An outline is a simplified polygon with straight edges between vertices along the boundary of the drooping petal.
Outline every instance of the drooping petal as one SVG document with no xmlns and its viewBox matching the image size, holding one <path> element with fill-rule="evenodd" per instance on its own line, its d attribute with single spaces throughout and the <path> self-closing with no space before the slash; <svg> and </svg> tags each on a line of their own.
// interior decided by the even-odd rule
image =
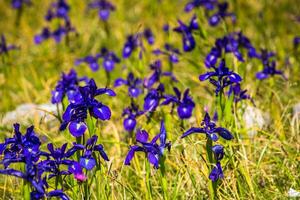
<svg viewBox="0 0 300 200">
<path fill-rule="evenodd" d="M 183 138 L 193 133 L 205 133 L 205 130 L 203 128 L 199 128 L 193 127 L 191 128 L 182 135 L 181 138 Z"/>
<path fill-rule="evenodd" d="M 100 119 L 103 120 L 109 120 L 111 116 L 111 112 L 109 107 L 105 105 L 102 104 L 102 105 L 97 106 L 93 107 L 92 112 L 94 117 L 95 115 L 95 117 Z"/>
<path fill-rule="evenodd" d="M 199 76 L 199 80 L 202 81 L 209 79 L 210 77 L 215 75 L 217 73 L 213 72 L 208 72 Z"/>
<path fill-rule="evenodd" d="M 156 168 L 160 167 L 158 166 L 159 164 L 159 162 L 156 156 L 154 155 L 156 154 L 150 153 L 149 152 L 147 156 L 150 163 L 153 164 L 154 167 Z"/>
<path fill-rule="evenodd" d="M 163 120 L 161 121 L 160 134 L 160 139 L 161 145 L 163 145 L 164 146 L 166 142 L 167 133 L 166 130 L 165 125 Z"/>
<path fill-rule="evenodd" d="M 50 191 L 47 195 L 47 197 L 58 197 L 62 200 L 69 200 L 69 197 L 61 190 L 52 190 L 54 191 Z"/>
<path fill-rule="evenodd" d="M 132 117 L 127 117 L 129 118 L 124 119 L 123 125 L 125 129 L 125 130 L 130 131 L 134 130 L 134 129 L 136 125 L 136 119 Z"/>
<path fill-rule="evenodd" d="M 219 127 L 215 129 L 216 134 L 217 133 L 223 138 L 227 140 L 230 140 L 234 138 L 232 134 L 226 129 L 224 128 Z"/>
<path fill-rule="evenodd" d="M 182 119 L 187 119 L 191 117 L 193 110 L 194 107 L 187 104 L 180 104 L 177 108 L 177 112 L 179 117 Z"/>
<path fill-rule="evenodd" d="M 95 166 L 96 164 L 96 160 L 92 157 L 89 158 L 81 157 L 79 163 L 80 161 L 80 165 L 88 170 L 92 170 Z"/>
<path fill-rule="evenodd" d="M 94 150 L 99 152 L 101 156 L 104 160 L 109 161 L 109 159 L 105 151 L 104 150 L 103 146 L 100 144 L 98 146 L 97 144 L 94 148 Z"/>
<path fill-rule="evenodd" d="M 129 151 L 125 159 L 125 160 L 124 164 L 126 165 L 130 165 L 130 163 L 133 158 L 136 151 L 143 151 L 143 148 L 138 146 L 131 146 Z"/>
<path fill-rule="evenodd" d="M 119 86 L 128 84 L 129 83 L 125 80 L 121 78 L 117 78 L 119 79 L 116 79 L 114 83 L 114 87 L 118 87 Z"/>
<path fill-rule="evenodd" d="M 257 79 L 262 80 L 268 78 L 269 75 L 265 73 L 261 72 L 258 72 L 256 75 L 256 77 Z"/>
<path fill-rule="evenodd" d="M 97 89 L 95 93 L 95 96 L 105 94 L 109 96 L 116 96 L 116 94 L 113 90 L 106 88 L 99 88 L 101 89 Z"/>
<path fill-rule="evenodd" d="M 128 90 L 129 95 L 132 97 L 137 97 L 141 94 L 141 90 L 139 88 L 133 87 L 129 87 Z"/>
<path fill-rule="evenodd" d="M 74 121 L 70 123 L 69 126 L 69 130 L 71 134 L 75 137 L 79 137 L 84 134 L 87 128 L 86 124 L 83 122 L 78 122 Z"/>
</svg>

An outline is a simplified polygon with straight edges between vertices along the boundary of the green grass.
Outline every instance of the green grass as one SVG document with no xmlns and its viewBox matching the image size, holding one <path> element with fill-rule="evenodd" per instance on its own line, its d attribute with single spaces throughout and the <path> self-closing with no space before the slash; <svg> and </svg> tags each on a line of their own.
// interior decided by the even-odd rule
<svg viewBox="0 0 300 200">
<path fill-rule="evenodd" d="M 259 0 L 243 1 L 231 0 L 229 8 L 237 14 L 237 22 L 234 26 L 229 21 L 215 28 L 209 27 L 201 9 L 197 13 L 206 36 L 196 35 L 197 47 L 193 52 L 184 54 L 179 64 L 174 66 L 174 71 L 179 81 L 177 85 L 181 90 L 190 87 L 196 106 L 191 122 L 185 121 L 182 128 L 179 118 L 169 114 L 170 107 L 159 108 L 150 123 L 146 123 L 147 119 L 144 115 L 138 119 L 138 126 L 144 128 L 153 136 L 159 131 L 159 122 L 163 112 L 166 123 L 168 138 L 172 143 L 171 152 L 166 154 L 165 171 L 168 199 L 209 199 L 209 170 L 206 164 L 205 136 L 201 135 L 191 136 L 183 140 L 179 139 L 182 133 L 193 125 L 199 125 L 203 117 L 203 108 L 207 105 L 212 113 L 217 107 L 213 89 L 208 82 L 199 82 L 198 75 L 206 71 L 203 60 L 216 39 L 229 32 L 241 30 L 248 36 L 257 48 L 266 48 L 277 52 L 277 66 L 288 76 L 288 82 L 279 77 L 260 82 L 255 79 L 255 73 L 262 68 L 261 64 L 253 59 L 241 64 L 228 55 L 228 66 L 243 75 L 242 86 L 249 91 L 256 104 L 262 111 L 270 114 L 271 122 L 269 126 L 263 129 L 253 138 L 249 138 L 241 116 L 246 105 L 251 105 L 251 101 L 238 104 L 236 113 L 219 123 L 233 132 L 236 139 L 226 142 L 219 140 L 226 148 L 226 155 L 222 162 L 225 178 L 219 183 L 217 199 L 288 199 L 287 194 L 290 187 L 300 191 L 300 117 L 293 119 L 292 110 L 293 105 L 300 101 L 300 86 L 299 52 L 293 52 L 293 37 L 300 33 L 300 24 L 293 20 L 296 15 L 300 13 L 300 5 L 298 0 Z M 155 47 L 161 47 L 165 41 L 169 41 L 181 48 L 181 36 L 173 32 L 167 37 L 162 31 L 163 23 L 169 23 L 174 28 L 177 24 L 176 19 L 189 20 L 191 14 L 186 14 L 182 11 L 186 1 L 164 0 L 114 0 L 117 9 L 108 21 L 109 35 L 105 32 L 103 23 L 99 21 L 95 12 L 86 12 L 84 1 L 69 0 L 71 6 L 70 17 L 80 35 L 71 37 L 69 47 L 63 42 L 57 45 L 51 39 L 38 46 L 33 44 L 33 36 L 40 32 L 45 23 L 43 18 L 50 1 L 42 1 L 34 1 L 34 5 L 25 9 L 19 27 L 15 26 L 16 12 L 10 8 L 9 1 L 0 1 L 0 33 L 5 33 L 8 43 L 18 44 L 22 50 L 10 52 L 9 56 L 1 57 L 0 64 L 0 120 L 7 111 L 12 110 L 22 103 L 45 103 L 50 101 L 51 92 L 60 76 L 61 71 L 67 71 L 74 67 L 74 59 L 96 52 L 104 45 L 120 54 L 127 35 L 141 30 L 145 27 L 151 27 L 156 37 Z M 99 123 L 96 132 L 105 148 L 111 161 L 104 164 L 104 168 L 97 172 L 90 189 L 92 199 L 163 199 L 163 193 L 159 171 L 151 168 L 149 174 L 142 154 L 135 158 L 130 167 L 122 165 L 129 147 L 128 134 L 123 130 L 121 114 L 122 109 L 128 105 L 125 88 L 117 88 L 117 96 L 111 100 L 103 99 L 112 109 L 112 120 Z M 120 76 L 125 77 L 129 71 L 133 71 L 136 75 L 145 76 L 149 74 L 148 64 L 156 58 L 149 53 L 152 47 L 146 45 L 147 52 L 141 61 L 136 55 L 118 65 L 112 73 L 112 80 Z M 59 121 L 53 128 L 37 120 L 32 120 L 36 132 L 45 137 L 48 142 L 54 142 L 59 145 L 67 141 L 71 144 L 73 139 L 68 132 L 58 132 Z M 22 199 L 22 180 L 0 175 L 0 199 Z M 76 68 L 79 74 L 95 78 L 98 87 L 105 87 L 106 77 L 103 68 L 93 74 L 88 66 L 80 66 Z M 70 179 L 67 193 L 73 199 L 80 199 L 82 188 Z M 1 124 L 0 140 L 12 135 L 11 128 Z M 164 68 L 168 70 L 168 62 L 164 60 Z M 144 99 L 140 97 L 138 101 L 141 105 Z M 168 84 L 167 91 L 171 91 L 172 87 Z M 288 57 L 290 64 L 285 63 Z M 167 77 L 163 82 L 168 83 Z"/>
</svg>

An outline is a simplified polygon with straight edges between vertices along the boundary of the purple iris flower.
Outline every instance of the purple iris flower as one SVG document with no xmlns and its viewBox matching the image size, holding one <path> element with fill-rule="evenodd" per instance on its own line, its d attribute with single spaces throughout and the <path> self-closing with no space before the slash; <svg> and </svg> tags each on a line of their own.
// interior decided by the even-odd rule
<svg viewBox="0 0 300 200">
<path fill-rule="evenodd" d="M 173 89 L 176 95 L 177 96 L 171 95 L 166 95 L 164 96 L 165 100 L 160 104 L 163 105 L 167 105 L 171 103 L 172 103 L 172 109 L 175 105 L 177 106 L 177 110 L 178 116 L 182 119 L 187 119 L 191 117 L 195 104 L 191 97 L 189 95 L 189 89 L 186 89 L 183 95 L 181 93 L 178 88 L 174 87 Z"/>
<path fill-rule="evenodd" d="M 87 178 L 85 174 L 84 175 L 83 170 L 80 164 L 81 163 L 75 162 L 74 161 L 72 165 L 69 165 L 68 171 L 73 174 L 75 179 L 80 182 L 82 182 L 86 180 Z"/>
<path fill-rule="evenodd" d="M 13 45 L 9 45 L 7 44 L 5 36 L 3 34 L 1 35 L 0 48 L 0 55 L 3 54 L 9 54 L 7 53 L 11 50 L 17 49 L 17 46 Z"/>
<path fill-rule="evenodd" d="M 226 129 L 221 127 L 216 127 L 216 123 L 213 121 L 211 119 L 208 113 L 206 112 L 205 116 L 201 124 L 202 127 L 200 128 L 193 127 L 191 128 L 182 135 L 181 138 L 188 136 L 193 133 L 202 133 L 207 135 L 207 137 L 213 141 L 217 141 L 218 139 L 218 135 L 225 139 L 225 140 L 229 140 L 233 139 L 233 135 Z"/>
<path fill-rule="evenodd" d="M 107 155 L 104 150 L 103 146 L 100 144 L 96 144 L 98 139 L 98 136 L 94 135 L 92 137 L 88 139 L 85 145 L 74 143 L 73 142 L 73 147 L 69 150 L 72 151 L 76 151 L 80 150 L 84 152 L 83 153 L 79 160 L 80 166 L 88 170 L 92 170 L 96 165 L 98 163 L 95 156 L 95 153 L 98 152 L 102 158 L 106 161 L 109 161 L 109 159 Z"/>
<path fill-rule="evenodd" d="M 73 103 L 81 99 L 82 98 L 78 89 L 80 81 L 87 81 L 85 77 L 79 78 L 78 79 L 77 74 L 75 70 L 73 69 L 72 68 L 68 74 L 62 73 L 61 78 L 58 82 L 55 88 L 56 89 L 52 91 L 52 103 L 54 104 L 62 102 L 63 99 L 66 95 L 68 98 L 69 102 L 71 102 Z"/>
<path fill-rule="evenodd" d="M 270 52 L 266 50 L 262 49 L 259 58 L 261 61 L 263 65 L 263 70 L 257 73 L 256 74 L 256 78 L 260 80 L 266 79 L 267 78 L 271 76 L 277 75 L 281 75 L 285 80 L 286 78 L 282 71 L 276 69 L 276 64 L 275 60 L 272 60 L 273 57 L 275 57 L 275 53 L 274 52 Z"/>
<path fill-rule="evenodd" d="M 155 89 L 150 89 L 147 95 L 145 96 L 144 101 L 144 111 L 153 112 L 155 111 L 159 104 L 160 100 L 164 98 L 164 90 L 165 92 L 164 86 L 165 85 L 161 84 Z"/>
<path fill-rule="evenodd" d="M 12 0 L 11 3 L 11 4 L 14 9 L 21 9 L 23 6 L 24 5 L 26 4 L 29 5 L 31 4 L 31 1 L 29 0 Z"/>
<path fill-rule="evenodd" d="M 47 146 L 49 152 L 42 152 L 42 156 L 46 157 L 47 159 L 42 161 L 38 163 L 38 167 L 44 171 L 50 173 L 48 177 L 48 179 L 59 176 L 64 175 L 69 175 L 72 173 L 67 170 L 63 170 L 61 169 L 62 167 L 60 166 L 65 166 L 69 167 L 73 164 L 73 160 L 69 159 L 76 151 L 75 152 L 72 148 L 68 150 L 67 149 L 67 143 L 63 144 L 60 148 L 54 148 L 53 144 L 49 143 Z"/>
<path fill-rule="evenodd" d="M 171 142 L 166 142 L 167 135 L 164 123 L 162 120 L 161 123 L 160 133 L 154 137 L 151 141 L 148 141 L 149 137 L 148 133 L 144 130 L 138 130 L 136 134 L 136 142 L 140 143 L 140 145 L 137 145 L 131 146 L 124 163 L 125 165 L 129 165 L 135 154 L 135 152 L 144 152 L 148 159 L 148 160 L 156 169 L 159 168 L 159 162 L 161 158 L 164 154 L 164 150 L 167 149 L 170 151 L 171 146 Z M 158 139 L 160 140 L 160 144 L 156 144 Z"/>
<path fill-rule="evenodd" d="M 248 99 L 252 101 L 253 103 L 253 101 L 249 94 L 247 94 L 247 90 L 242 90 L 240 84 L 241 83 L 233 83 L 235 84 L 231 84 L 228 92 L 228 96 L 234 95 L 234 102 L 236 102 L 236 103 L 240 101 Z"/>
<path fill-rule="evenodd" d="M 137 34 L 133 35 L 129 35 L 127 38 L 127 40 L 125 44 L 124 43 L 123 52 L 123 58 L 127 58 L 130 57 L 130 56 L 134 50 L 138 47 L 140 43 L 139 40 L 139 35 Z"/>
<path fill-rule="evenodd" d="M 209 180 L 210 179 L 214 182 L 218 180 L 218 179 L 222 179 L 224 176 L 220 161 L 224 156 L 224 147 L 220 145 L 214 145 L 212 148 L 212 150 L 214 154 L 216 160 L 216 164 L 214 168 L 212 170 L 209 176 Z"/>
<path fill-rule="evenodd" d="M 143 33 L 143 34 L 146 39 L 149 45 L 150 43 L 150 45 L 154 44 L 155 40 L 154 34 L 153 33 L 150 28 L 146 28 Z"/>
<path fill-rule="evenodd" d="M 66 129 L 68 127 L 71 134 L 75 137 L 79 137 L 84 134 L 87 128 L 86 122 L 85 121 L 87 117 L 88 113 L 93 117 L 97 119 L 104 120 L 109 120 L 111 116 L 111 112 L 109 107 L 96 100 L 95 97 L 99 95 L 106 94 L 110 96 L 114 96 L 116 95 L 114 91 L 110 89 L 106 88 L 102 88 L 98 89 L 94 80 L 92 78 L 88 85 L 83 87 L 79 87 L 79 91 L 82 97 L 76 102 L 69 104 L 65 111 L 63 115 L 63 121 L 60 127 L 61 131 Z"/>
<path fill-rule="evenodd" d="M 141 115 L 144 114 L 144 111 L 139 110 L 139 108 L 137 104 L 131 103 L 131 106 L 124 109 L 122 115 L 122 117 L 126 117 L 125 118 L 123 122 L 123 125 L 125 129 L 125 130 L 129 131 L 133 131 L 136 125 L 136 118 Z"/>
<path fill-rule="evenodd" d="M 67 21 L 69 21 L 69 18 L 68 13 L 70 9 L 70 7 L 67 2 L 66 0 L 57 0 L 57 2 L 51 4 L 50 8 L 49 8 L 45 17 L 46 20 L 49 21 L 50 21 L 55 18 L 59 18 L 63 19 Z"/>
<path fill-rule="evenodd" d="M 114 87 L 118 87 L 122 85 L 124 85 L 128 86 L 128 95 L 131 97 L 135 98 L 139 96 L 142 92 L 142 80 L 134 77 L 133 73 L 130 72 L 128 75 L 126 80 L 121 78 L 116 79 L 114 83 Z"/>
<path fill-rule="evenodd" d="M 199 80 L 202 81 L 204 81 L 208 79 L 216 88 L 215 92 L 217 96 L 221 90 L 222 91 L 225 87 L 226 87 L 234 83 L 238 83 L 241 82 L 242 79 L 238 74 L 231 71 L 225 66 L 225 61 L 223 58 L 220 63 L 218 68 L 214 67 L 213 66 L 214 71 L 212 72 L 208 72 L 199 76 Z"/>
<path fill-rule="evenodd" d="M 4 166 L 6 169 L 11 163 L 20 162 L 24 162 L 27 156 L 30 154 L 33 160 L 33 161 L 37 161 L 39 159 L 40 153 L 40 147 L 41 143 L 39 139 L 36 135 L 34 131 L 34 127 L 32 126 L 28 128 L 27 129 L 25 134 L 23 135 L 20 131 L 20 125 L 16 123 L 16 124 L 12 125 L 14 126 L 14 136 L 11 138 L 7 138 L 4 143 L 0 143 L 0 155 L 3 155 L 3 158 L 1 162 Z"/>
<path fill-rule="evenodd" d="M 193 10 L 194 8 L 201 7 L 205 7 L 205 9 L 209 10 L 213 10 L 215 6 L 215 4 L 219 1 L 215 0 L 191 0 L 191 1 L 187 3 L 184 10 L 186 11 L 184 12 L 189 12 Z"/>
<path fill-rule="evenodd" d="M 55 197 L 59 198 L 63 200 L 69 200 L 69 197 L 61 190 L 53 190 L 48 192 L 47 193 L 46 188 L 48 185 L 46 181 L 47 180 L 41 178 L 41 173 L 37 167 L 36 164 L 32 163 L 32 161 L 30 156 L 29 154 L 26 158 L 25 163 L 25 172 L 17 170 L 10 168 L 6 169 L 2 169 L 0 170 L 0 174 L 3 174 L 17 177 L 25 180 L 31 184 L 32 188 L 32 190 L 30 194 L 30 199 L 34 200 L 38 200 L 43 199 L 46 197 L 48 198 Z"/>
<path fill-rule="evenodd" d="M 296 50 L 300 44 L 300 36 L 296 36 L 298 37 L 295 37 L 293 41 L 294 47 Z"/>
<path fill-rule="evenodd" d="M 43 178 L 42 176 L 45 171 L 45 166 L 41 167 L 40 163 L 44 161 L 39 162 L 40 158 L 44 153 L 40 151 L 40 147 L 41 143 L 39 139 L 34 132 L 33 126 L 27 128 L 26 134 L 23 136 L 19 129 L 21 125 L 17 124 L 14 124 L 14 130 L 15 134 L 13 138 L 7 138 L 4 143 L 0 143 L 0 153 L 4 154 L 3 158 L 0 163 L 4 165 L 4 169 L 0 169 L 0 174 L 9 175 L 24 179 L 31 184 L 32 188 L 30 195 L 32 199 L 41 199 L 45 197 L 58 197 L 65 200 L 70 199 L 60 190 L 54 190 L 46 193 L 46 188 L 48 185 L 45 177 Z M 23 172 L 9 167 L 10 163 L 24 163 L 25 168 Z"/>
<path fill-rule="evenodd" d="M 147 40 L 147 42 L 151 45 L 154 43 L 155 39 L 151 29 L 147 28 L 141 33 L 139 33 L 133 34 L 128 36 L 123 48 L 122 54 L 125 59 L 130 57 L 133 51 L 139 48 L 140 49 L 139 53 L 139 57 L 140 59 L 142 58 L 142 54 L 145 50 L 145 48 L 143 44 L 143 38 Z"/>
<path fill-rule="evenodd" d="M 102 64 L 103 68 L 107 71 L 109 72 L 113 70 L 115 65 L 115 63 L 120 63 L 120 60 L 114 52 L 109 50 L 105 48 L 102 48 L 100 53 L 96 54 L 95 56 L 91 55 L 89 55 L 83 58 L 79 59 L 78 58 L 75 62 L 76 67 L 82 63 L 87 63 L 90 67 L 93 72 L 98 71 L 99 67 L 98 61 L 101 57 L 103 59 Z"/>
<path fill-rule="evenodd" d="M 214 46 L 206 57 L 205 62 L 206 67 L 210 68 L 211 67 L 215 66 L 219 58 L 220 60 L 222 56 L 222 55 L 226 53 L 232 53 L 239 61 L 244 62 L 244 59 L 242 54 L 239 49 L 242 48 L 246 49 L 248 52 L 248 56 L 251 58 L 257 57 L 259 56 L 249 39 L 240 32 L 236 33 L 235 32 L 227 35 L 222 38 L 218 38 L 216 41 Z"/>
<path fill-rule="evenodd" d="M 173 29 L 176 32 L 181 34 L 182 36 L 183 50 L 186 52 L 192 51 L 195 48 L 196 44 L 193 34 L 192 35 L 193 31 L 200 29 L 199 28 L 199 24 L 198 24 L 196 15 L 195 15 L 191 18 L 189 26 L 185 24 L 180 20 L 178 20 L 179 26 Z"/>
<path fill-rule="evenodd" d="M 177 80 L 173 73 L 172 72 L 162 71 L 162 64 L 161 60 L 156 60 L 156 61 L 151 64 L 150 63 L 150 68 L 153 72 L 150 76 L 150 77 L 145 79 L 144 82 L 145 87 L 147 88 L 151 88 L 156 82 L 160 82 L 160 78 L 163 76 L 166 76 L 171 78 L 171 80 L 177 82 Z"/>
<path fill-rule="evenodd" d="M 88 4 L 88 8 L 91 9 L 97 9 L 98 11 L 99 18 L 104 21 L 108 20 L 109 17 L 111 12 L 115 10 L 115 6 L 110 2 L 107 0 L 93 0 L 92 2 Z"/>
<path fill-rule="evenodd" d="M 164 46 L 164 50 L 160 50 L 160 49 L 153 50 L 153 54 L 158 55 L 164 55 L 168 56 L 170 62 L 173 63 L 177 63 L 179 62 L 179 58 L 177 57 L 181 54 L 179 50 L 180 49 L 175 48 L 170 44 L 166 43 Z"/>
<path fill-rule="evenodd" d="M 221 20 L 226 18 L 227 17 L 231 17 L 232 21 L 234 22 L 236 21 L 236 17 L 234 13 L 231 13 L 227 11 L 228 9 L 228 2 L 223 2 L 225 3 L 218 3 L 218 11 L 209 18 L 209 23 L 211 26 L 215 26 L 218 25 Z"/>
</svg>

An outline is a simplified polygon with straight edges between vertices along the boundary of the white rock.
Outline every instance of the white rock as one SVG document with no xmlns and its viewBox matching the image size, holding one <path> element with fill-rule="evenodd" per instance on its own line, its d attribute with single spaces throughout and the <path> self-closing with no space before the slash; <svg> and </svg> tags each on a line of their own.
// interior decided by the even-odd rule
<svg viewBox="0 0 300 200">
<path fill-rule="evenodd" d="M 295 190 L 292 188 L 290 188 L 288 192 L 288 197 L 300 197 L 300 192 Z"/>
<path fill-rule="evenodd" d="M 295 105 L 294 104 L 293 111 L 294 116 L 299 115 L 300 115 L 300 102 L 298 103 Z"/>
<path fill-rule="evenodd" d="M 259 109 L 255 107 L 251 106 L 247 106 L 243 115 L 245 126 L 247 128 L 249 137 L 253 137 L 257 134 L 257 130 L 259 130 L 266 126 L 270 123 L 270 117 L 268 113 L 264 113 Z"/>
<path fill-rule="evenodd" d="M 2 123 L 0 124 L 10 126 L 14 123 L 18 122 L 24 124 L 28 124 L 34 120 L 34 119 L 43 120 L 47 123 L 52 121 L 56 119 L 54 115 L 57 115 L 57 110 L 56 105 L 50 104 L 40 104 L 38 105 L 30 103 L 20 105 L 14 110 L 6 113 L 2 119 Z"/>
</svg>

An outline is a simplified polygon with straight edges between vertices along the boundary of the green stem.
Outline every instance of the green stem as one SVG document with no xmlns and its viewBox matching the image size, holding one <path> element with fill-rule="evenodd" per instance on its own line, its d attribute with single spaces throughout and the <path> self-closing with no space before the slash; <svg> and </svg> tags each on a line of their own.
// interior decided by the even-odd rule
<svg viewBox="0 0 300 200">
<path fill-rule="evenodd" d="M 30 192 L 31 188 L 30 187 L 30 183 L 25 180 L 24 179 L 23 190 L 23 196 L 24 200 L 30 200 Z"/>
<path fill-rule="evenodd" d="M 207 137 L 206 147 L 207 159 L 209 162 L 209 170 L 211 171 L 213 169 L 213 165 L 214 161 L 212 147 L 212 140 L 208 138 Z M 209 185 L 209 187 L 210 199 L 213 200 L 217 198 L 217 181 L 214 182 L 210 180 Z"/>
<path fill-rule="evenodd" d="M 165 174 L 165 158 L 166 160 L 165 156 L 162 156 L 160 160 L 160 182 L 162 187 L 163 193 L 163 198 L 164 200 L 168 200 L 167 181 Z"/>
<path fill-rule="evenodd" d="M 147 190 L 146 199 L 148 200 L 152 200 L 152 189 L 150 179 L 151 173 L 150 175 L 151 170 L 150 168 L 150 164 L 147 159 L 145 159 L 146 171 L 146 180 L 145 178 Z"/>
</svg>

